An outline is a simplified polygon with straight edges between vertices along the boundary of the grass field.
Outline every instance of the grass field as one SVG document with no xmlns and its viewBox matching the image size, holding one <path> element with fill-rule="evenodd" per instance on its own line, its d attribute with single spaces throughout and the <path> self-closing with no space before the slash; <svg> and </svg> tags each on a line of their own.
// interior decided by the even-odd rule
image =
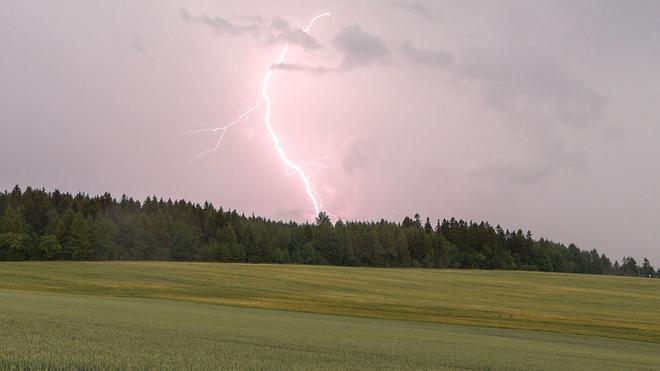
<svg viewBox="0 0 660 371">
<path fill-rule="evenodd" d="M 588 369 L 592 370 L 651 369 L 660 366 L 660 345 L 621 340 L 523 331 L 434 324 L 407 321 L 379 320 L 157 300 L 126 298 L 102 298 L 89 296 L 0 291 L 0 369 L 183 369 L 278 369 L 282 370 L 349 369 Z"/>
<path fill-rule="evenodd" d="M 245 369 L 382 368 L 555 369 L 660 369 L 660 280 L 525 272 L 451 270 L 381 269 L 299 266 L 145 262 L 29 262 L 0 264 L 0 368 L 47 368 L 53 365 L 93 369 L 240 368 Z"/>
</svg>

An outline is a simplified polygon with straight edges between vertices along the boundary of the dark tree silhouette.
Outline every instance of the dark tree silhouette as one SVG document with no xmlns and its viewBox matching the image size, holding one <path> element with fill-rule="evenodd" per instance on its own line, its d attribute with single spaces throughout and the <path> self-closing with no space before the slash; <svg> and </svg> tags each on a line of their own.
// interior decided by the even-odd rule
<svg viewBox="0 0 660 371">
<path fill-rule="evenodd" d="M 239 215 L 235 210 L 216 209 L 210 202 L 200 206 L 183 200 L 176 201 L 159 199 L 154 196 L 140 202 L 123 195 L 118 201 L 109 194 L 94 197 L 28 188 L 23 191 L 17 186 L 10 192 L 0 193 L 0 260 L 158 260 L 320 264 L 355 266 L 448 268 L 510 269 L 656 277 L 660 274 L 646 258 L 640 267 L 634 258 L 628 257 L 614 263 L 596 250 L 582 250 L 573 244 L 566 245 L 541 238 L 536 241 L 531 233 L 519 229 L 511 231 L 486 223 L 449 219 L 436 222 L 434 228 L 430 218 L 422 219 L 418 213 L 398 223 L 382 220 L 376 222 L 342 221 L 333 222 L 326 213 L 319 213 L 314 224 L 276 221 L 254 216 Z"/>
</svg>

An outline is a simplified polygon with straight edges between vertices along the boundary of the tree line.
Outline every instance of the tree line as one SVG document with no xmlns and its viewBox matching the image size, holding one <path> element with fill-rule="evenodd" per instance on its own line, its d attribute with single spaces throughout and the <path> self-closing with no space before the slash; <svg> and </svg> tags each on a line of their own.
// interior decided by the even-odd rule
<svg viewBox="0 0 660 371">
<path fill-rule="evenodd" d="M 211 203 L 196 204 L 182 200 L 172 201 L 148 197 L 143 203 L 123 195 L 118 201 L 107 193 L 101 196 L 64 193 L 16 186 L 13 190 L 0 193 L 0 260 L 151 260 L 280 263 L 388 267 L 462 268 L 536 270 L 540 271 L 660 277 L 660 269 L 655 270 L 646 258 L 640 264 L 630 256 L 614 262 L 596 250 L 582 250 L 573 244 L 565 245 L 542 238 L 534 239 L 531 232 L 511 231 L 487 223 L 448 219 L 432 223 L 428 217 L 424 220 L 417 214 L 398 223 L 384 220 L 373 222 L 331 220 L 325 213 L 319 214 L 314 223 L 285 222 L 240 214 L 235 210 L 216 209 Z"/>
</svg>

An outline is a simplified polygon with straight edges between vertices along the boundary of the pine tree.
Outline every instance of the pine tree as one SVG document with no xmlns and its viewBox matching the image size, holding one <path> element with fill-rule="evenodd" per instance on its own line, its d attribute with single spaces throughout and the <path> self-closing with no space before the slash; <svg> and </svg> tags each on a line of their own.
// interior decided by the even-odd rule
<svg viewBox="0 0 660 371">
<path fill-rule="evenodd" d="M 81 212 L 75 213 L 63 244 L 63 250 L 66 255 L 70 255 L 70 259 L 75 260 L 90 260 L 93 255 L 93 236 L 91 228 L 88 221 L 83 216 Z"/>
<path fill-rule="evenodd" d="M 28 226 L 25 222 L 21 213 L 12 207 L 6 208 L 3 216 L 0 220 L 0 260 L 22 260 L 30 246 L 31 240 Z"/>
<path fill-rule="evenodd" d="M 243 261 L 245 254 L 238 251 L 238 242 L 236 233 L 231 224 L 228 224 L 216 232 L 216 237 L 213 245 L 213 249 L 215 256 L 215 260 L 219 261 L 234 262 L 238 262 Z"/>
<path fill-rule="evenodd" d="M 279 222 L 259 217 L 242 215 L 233 210 L 216 209 L 211 203 L 195 204 L 185 200 L 167 201 L 150 196 L 142 203 L 124 195 L 119 202 L 107 194 L 97 197 L 81 194 L 73 195 L 56 191 L 49 193 L 44 190 L 16 186 L 12 191 L 0 193 L 0 260 L 39 259 L 114 259 L 147 260 L 168 259 L 173 260 L 329 264 L 337 265 L 400 266 L 541 270 L 545 271 L 655 276 L 659 274 L 646 258 L 639 267 L 635 258 L 627 257 L 613 264 L 604 254 L 580 249 L 572 243 L 568 246 L 544 239 L 534 240 L 530 232 L 503 230 L 499 225 L 494 228 L 486 223 L 443 218 L 433 229 L 429 218 L 422 219 L 419 214 L 406 218 L 399 224 L 381 220 L 377 222 L 338 221 L 333 225 L 327 214 L 321 212 L 314 223 Z"/>
<path fill-rule="evenodd" d="M 424 229 L 425 233 L 429 234 L 433 233 L 433 228 L 430 222 L 430 220 L 427 216 L 424 226 Z"/>
<path fill-rule="evenodd" d="M 95 254 L 94 258 L 106 260 L 113 259 L 119 259 L 119 229 L 113 221 L 112 219 L 106 216 L 99 216 L 94 221 L 92 228 L 93 242 L 95 249 Z"/>
<path fill-rule="evenodd" d="M 650 278 L 653 278 L 655 275 L 655 270 L 651 265 L 648 259 L 644 258 L 642 263 L 641 272 L 642 276 Z"/>
</svg>

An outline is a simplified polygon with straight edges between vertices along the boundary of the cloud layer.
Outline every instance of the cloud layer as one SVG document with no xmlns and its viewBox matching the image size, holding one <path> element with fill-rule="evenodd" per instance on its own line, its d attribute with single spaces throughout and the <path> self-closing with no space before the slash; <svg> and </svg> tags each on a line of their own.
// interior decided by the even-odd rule
<svg viewBox="0 0 660 371">
<path fill-rule="evenodd" d="M 301 28 L 297 27 L 292 27 L 289 22 L 282 18 L 277 16 L 267 20 L 259 16 L 244 18 L 252 20 L 252 23 L 238 24 L 221 17 L 215 16 L 211 17 L 204 14 L 197 16 L 193 16 L 185 9 L 180 9 L 181 18 L 187 23 L 192 24 L 201 24 L 213 30 L 219 34 L 238 35 L 249 34 L 260 40 L 266 44 L 288 43 L 299 46 L 305 49 L 316 49 L 320 48 L 319 43 L 310 35 Z"/>
<path fill-rule="evenodd" d="M 343 54 L 342 68 L 347 69 L 351 69 L 356 67 L 373 65 L 373 64 L 386 61 L 390 56 L 390 52 L 384 41 L 377 37 L 363 30 L 357 25 L 346 27 L 335 37 L 333 44 L 337 50 Z"/>
<path fill-rule="evenodd" d="M 540 235 L 599 249 L 612 257 L 653 255 L 660 261 L 656 246 L 660 235 L 660 176 L 656 171 L 660 136 L 658 95 L 660 55 L 660 1 L 581 0 L 577 2 L 533 1 L 333 0 L 329 9 L 318 9 L 320 3 L 300 0 L 264 1 L 190 1 L 184 2 L 39 2 L 8 2 L 0 13 L 0 159 L 1 190 L 19 184 L 93 193 L 111 192 L 141 198 L 154 194 L 220 205 L 271 217 L 306 218 L 310 209 L 298 179 L 284 175 L 263 123 L 263 106 L 224 137 L 215 168 L 210 157 L 184 167 L 186 160 L 217 143 L 215 136 L 177 136 L 204 123 L 212 125 L 230 122 L 259 97 L 263 71 L 281 48 L 272 46 L 290 42 L 292 49 L 272 81 L 272 118 L 288 154 L 303 164 L 327 155 L 312 179 L 328 210 L 347 219 L 398 219 L 416 212 L 433 218 L 453 216 L 530 229 Z M 323 10 L 334 13 L 306 34 L 298 27 Z"/>
<path fill-rule="evenodd" d="M 430 19 L 434 17 L 432 11 L 423 3 L 416 1 L 394 1 L 390 3 L 393 7 L 416 15 L 420 17 Z"/>
<path fill-rule="evenodd" d="M 400 49 L 402 55 L 409 60 L 415 63 L 421 64 L 436 68 L 443 68 L 449 66 L 453 61 L 453 56 L 448 51 L 440 49 L 433 50 L 421 49 L 416 48 L 409 42 L 405 42 Z"/>
</svg>

